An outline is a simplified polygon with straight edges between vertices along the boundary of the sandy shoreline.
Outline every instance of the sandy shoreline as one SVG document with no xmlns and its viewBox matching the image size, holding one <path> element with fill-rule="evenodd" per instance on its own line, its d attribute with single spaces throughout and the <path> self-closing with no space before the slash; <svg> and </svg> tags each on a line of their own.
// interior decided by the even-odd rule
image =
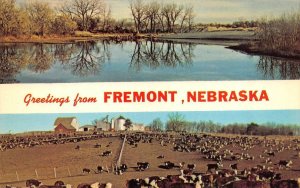
<svg viewBox="0 0 300 188">
<path fill-rule="evenodd" d="M 211 40 L 254 40 L 256 39 L 255 34 L 255 32 L 251 31 L 216 31 L 212 32 L 204 32 L 190 33 L 170 34 L 162 34 L 157 38 L 164 39 L 192 39 Z"/>
<path fill-rule="evenodd" d="M 85 41 L 106 39 L 129 40 L 145 39 L 152 38 L 160 40 L 185 40 L 191 42 L 199 43 L 204 42 L 201 40 L 224 41 L 247 41 L 255 39 L 254 32 L 244 31 L 220 31 L 216 32 L 206 32 L 188 33 L 166 34 L 159 34 L 155 35 L 151 34 L 140 34 L 139 36 L 135 36 L 131 33 L 127 34 L 114 33 L 110 34 L 93 34 L 85 36 L 78 36 L 74 35 L 64 36 L 52 36 L 40 37 L 36 36 L 18 37 L 20 38 L 14 37 L 10 37 L 0 38 L 0 43 L 64 43 L 80 41 Z"/>
</svg>

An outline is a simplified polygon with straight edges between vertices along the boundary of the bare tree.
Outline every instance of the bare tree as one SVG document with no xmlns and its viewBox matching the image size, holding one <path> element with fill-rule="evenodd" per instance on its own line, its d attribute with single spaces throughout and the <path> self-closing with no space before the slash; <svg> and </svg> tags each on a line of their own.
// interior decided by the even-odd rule
<svg viewBox="0 0 300 188">
<path fill-rule="evenodd" d="M 111 22 L 112 18 L 111 13 L 111 8 L 109 5 L 108 7 L 104 7 L 102 15 L 102 19 L 103 21 L 102 26 L 102 30 L 105 31 L 111 27 Z"/>
<path fill-rule="evenodd" d="M 140 32 L 142 28 L 143 22 L 146 18 L 147 14 L 146 13 L 147 8 L 143 1 L 144 0 L 130 0 L 130 7 L 131 11 L 134 21 L 136 32 L 138 33 Z"/>
<path fill-rule="evenodd" d="M 146 13 L 148 21 L 149 19 L 150 27 L 150 32 L 152 32 L 156 33 L 157 25 L 159 21 L 159 16 L 160 6 L 156 1 L 152 1 L 154 2 L 149 3 L 147 12 Z"/>
<path fill-rule="evenodd" d="M 192 6 L 189 6 L 185 7 L 185 8 L 182 16 L 180 28 L 180 32 L 184 32 L 183 31 L 184 24 L 186 24 L 187 27 L 189 32 L 192 30 L 193 22 L 195 16 L 193 12 L 193 8 Z"/>
<path fill-rule="evenodd" d="M 96 17 L 100 17 L 104 10 L 105 6 L 105 4 L 103 0 L 71 0 L 71 1 L 63 6 L 61 10 L 63 13 L 68 14 L 77 19 L 78 19 L 82 28 L 82 30 L 87 31 L 89 27 L 90 21 L 92 19 Z"/>
<path fill-rule="evenodd" d="M 166 4 L 163 8 L 162 13 L 166 19 L 168 30 L 168 32 L 174 32 L 176 22 L 182 13 L 183 9 L 183 6 L 178 6 L 177 4 L 173 3 L 171 4 Z"/>
</svg>

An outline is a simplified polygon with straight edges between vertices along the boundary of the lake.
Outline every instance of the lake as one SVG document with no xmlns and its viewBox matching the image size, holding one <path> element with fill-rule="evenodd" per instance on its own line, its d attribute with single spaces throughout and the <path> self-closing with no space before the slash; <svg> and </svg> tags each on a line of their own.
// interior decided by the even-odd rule
<svg viewBox="0 0 300 188">
<path fill-rule="evenodd" d="M 299 60 L 294 60 L 282 59 L 265 56 L 254 56 L 245 54 L 217 45 L 209 45 L 185 43 L 140 41 L 138 42 L 119 42 L 104 40 L 93 42 L 79 42 L 67 44 L 0 44 L 0 83 L 60 83 L 83 82 L 115 82 L 148 81 L 193 81 L 246 80 L 291 80 L 300 78 L 300 64 Z"/>
</svg>

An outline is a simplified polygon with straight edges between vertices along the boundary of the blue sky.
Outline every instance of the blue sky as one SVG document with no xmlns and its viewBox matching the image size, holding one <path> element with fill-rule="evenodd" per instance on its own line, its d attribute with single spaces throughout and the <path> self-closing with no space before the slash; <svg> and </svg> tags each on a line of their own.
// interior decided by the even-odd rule
<svg viewBox="0 0 300 188">
<path fill-rule="evenodd" d="M 175 2 L 179 4 L 188 5 L 193 5 L 195 14 L 197 22 L 206 23 L 216 22 L 221 23 L 230 23 L 237 20 L 242 19 L 254 20 L 263 17 L 269 17 L 281 15 L 283 12 L 294 11 L 300 11 L 300 0 L 183 0 L 179 1 L 173 0 L 155 0 L 160 3 L 165 2 Z M 129 0 L 104 0 L 109 7 L 110 5 L 112 12 L 112 16 L 115 18 L 130 18 L 129 4 Z M 53 7 L 58 8 L 69 0 L 39 0 L 41 1 L 48 2 Z M 30 2 L 32 0 L 17 0 L 18 3 Z M 151 0 L 143 0 L 146 2 L 153 1 Z"/>
<path fill-rule="evenodd" d="M 53 130 L 53 123 L 57 117 L 65 117 L 76 116 L 81 126 L 83 125 L 90 124 L 94 119 L 98 119 L 103 117 L 109 114 L 109 118 L 115 117 L 121 115 L 131 119 L 134 122 L 148 124 L 155 118 L 159 118 L 165 123 L 168 119 L 168 114 L 171 112 L 136 112 L 132 113 L 83 113 L 73 114 L 69 113 L 63 114 L 12 114 L 8 115 L 2 114 L 0 116 L 0 133 L 13 133 L 30 131 Z M 225 124 L 238 122 L 239 123 L 248 123 L 252 122 L 261 123 L 273 122 L 279 124 L 298 124 L 300 127 L 300 110 L 277 110 L 275 111 L 272 110 L 268 111 L 214 111 L 203 112 L 205 111 L 197 112 L 178 112 L 185 116 L 186 120 L 192 121 L 211 120 L 215 122 Z"/>
</svg>

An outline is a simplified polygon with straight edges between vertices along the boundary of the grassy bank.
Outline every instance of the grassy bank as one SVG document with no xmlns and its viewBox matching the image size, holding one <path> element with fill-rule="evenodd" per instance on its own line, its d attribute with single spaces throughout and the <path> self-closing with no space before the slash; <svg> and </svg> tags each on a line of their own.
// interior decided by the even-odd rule
<svg viewBox="0 0 300 188">
<path fill-rule="evenodd" d="M 100 33 L 80 32 L 75 32 L 75 34 L 73 35 L 55 35 L 39 36 L 35 35 L 25 36 L 20 36 L 16 37 L 14 36 L 10 36 L 0 37 L 0 43 L 67 43 L 79 41 L 87 41 L 103 39 L 127 40 L 128 40 L 136 38 L 132 34 L 128 33 L 124 34 L 116 33 Z M 141 36 L 139 37 L 143 37 L 145 36 Z"/>
</svg>

